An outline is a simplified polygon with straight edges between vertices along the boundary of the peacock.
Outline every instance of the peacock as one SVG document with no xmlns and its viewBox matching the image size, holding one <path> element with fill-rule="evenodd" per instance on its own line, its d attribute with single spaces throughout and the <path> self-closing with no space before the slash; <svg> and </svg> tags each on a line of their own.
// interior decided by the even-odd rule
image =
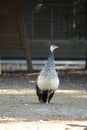
<svg viewBox="0 0 87 130">
<path fill-rule="evenodd" d="M 59 47 L 55 45 L 51 45 L 50 48 L 50 53 L 49 55 L 46 63 L 40 72 L 37 78 L 36 87 L 36 93 L 41 104 L 42 103 L 50 103 L 51 100 L 53 96 L 59 85 L 59 78 L 57 73 L 55 69 L 54 58 L 54 53 L 53 53 L 56 48 L 60 48 Z"/>
</svg>

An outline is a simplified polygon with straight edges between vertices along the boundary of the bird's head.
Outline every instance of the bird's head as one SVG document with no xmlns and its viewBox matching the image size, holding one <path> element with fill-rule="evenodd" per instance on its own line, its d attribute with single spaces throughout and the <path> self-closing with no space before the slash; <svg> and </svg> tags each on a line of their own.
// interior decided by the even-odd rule
<svg viewBox="0 0 87 130">
<path fill-rule="evenodd" d="M 50 46 L 50 51 L 53 53 L 54 50 L 58 48 L 59 48 L 59 46 L 53 45 Z"/>
</svg>

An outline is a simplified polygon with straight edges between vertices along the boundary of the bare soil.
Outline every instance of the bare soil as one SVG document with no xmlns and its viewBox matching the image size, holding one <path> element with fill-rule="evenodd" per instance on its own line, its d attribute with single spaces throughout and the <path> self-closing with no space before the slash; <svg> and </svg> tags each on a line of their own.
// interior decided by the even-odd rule
<svg viewBox="0 0 87 130">
<path fill-rule="evenodd" d="M 0 130 L 28 130 L 79 130 L 87 130 L 87 71 L 81 70 L 70 70 L 68 71 L 59 71 L 59 75 L 60 81 L 59 89 L 56 92 L 50 104 L 40 104 L 37 97 L 35 89 L 35 86 L 38 73 L 34 73 L 30 74 L 26 73 L 4 73 L 0 75 Z"/>
</svg>

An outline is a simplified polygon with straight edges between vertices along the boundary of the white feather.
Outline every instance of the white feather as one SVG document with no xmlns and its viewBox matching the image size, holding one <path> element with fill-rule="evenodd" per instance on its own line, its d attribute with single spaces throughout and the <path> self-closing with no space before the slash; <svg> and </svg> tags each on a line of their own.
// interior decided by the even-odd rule
<svg viewBox="0 0 87 130">
<path fill-rule="evenodd" d="M 50 79 L 48 79 L 48 78 L 43 76 L 39 76 L 37 82 L 39 89 L 43 91 L 44 90 L 54 90 L 54 91 L 58 88 L 59 84 L 59 80 L 58 77 Z"/>
</svg>

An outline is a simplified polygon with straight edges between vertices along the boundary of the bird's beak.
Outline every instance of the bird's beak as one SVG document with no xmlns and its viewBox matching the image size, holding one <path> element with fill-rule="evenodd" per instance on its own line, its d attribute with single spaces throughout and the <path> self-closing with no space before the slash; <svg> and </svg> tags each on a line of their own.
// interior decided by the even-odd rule
<svg viewBox="0 0 87 130">
<path fill-rule="evenodd" d="M 55 49 L 59 48 L 59 46 L 55 46 Z"/>
</svg>

